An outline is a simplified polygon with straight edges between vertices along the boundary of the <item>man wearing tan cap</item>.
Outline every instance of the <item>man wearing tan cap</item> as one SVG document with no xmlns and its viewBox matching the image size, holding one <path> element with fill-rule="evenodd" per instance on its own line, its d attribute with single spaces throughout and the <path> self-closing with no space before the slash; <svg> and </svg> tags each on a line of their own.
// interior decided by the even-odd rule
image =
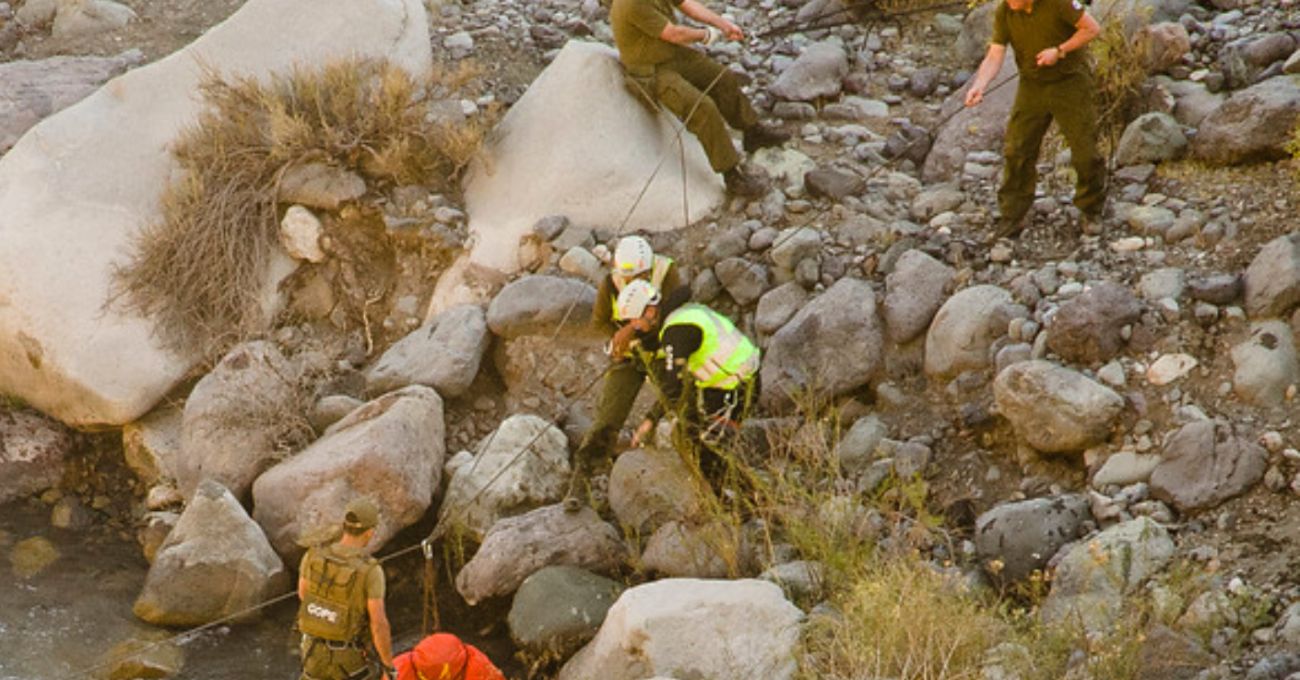
<svg viewBox="0 0 1300 680">
<path fill-rule="evenodd" d="M 342 525 L 342 536 L 334 543 L 309 549 L 300 563 L 298 593 L 301 603 L 296 623 L 303 634 L 301 649 L 303 665 L 302 680 L 369 680 L 394 677 L 390 627 L 384 606 L 385 580 L 382 568 L 367 550 L 380 516 L 375 505 L 367 499 L 357 498 L 348 504 Z"/>
</svg>

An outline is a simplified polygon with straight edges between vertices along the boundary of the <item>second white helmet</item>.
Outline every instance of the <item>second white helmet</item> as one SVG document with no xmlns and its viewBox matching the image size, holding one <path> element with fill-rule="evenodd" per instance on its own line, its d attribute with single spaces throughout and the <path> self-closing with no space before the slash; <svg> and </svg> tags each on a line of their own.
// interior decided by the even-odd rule
<svg viewBox="0 0 1300 680">
<path fill-rule="evenodd" d="M 654 253 L 649 243 L 641 236 L 626 236 L 619 241 L 614 252 L 613 263 L 614 272 L 620 276 L 628 278 L 638 275 L 650 269 L 653 263 Z"/>
<path fill-rule="evenodd" d="M 616 303 L 616 308 L 619 319 L 626 320 L 638 319 L 643 315 L 646 307 L 659 304 L 660 300 L 660 295 L 653 285 L 646 281 L 638 279 L 629 282 L 619 294 Z"/>
</svg>

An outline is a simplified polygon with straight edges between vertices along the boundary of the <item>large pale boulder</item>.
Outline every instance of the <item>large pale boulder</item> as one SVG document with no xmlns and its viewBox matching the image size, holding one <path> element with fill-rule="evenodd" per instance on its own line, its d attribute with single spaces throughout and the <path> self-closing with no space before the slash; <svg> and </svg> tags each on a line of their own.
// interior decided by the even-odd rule
<svg viewBox="0 0 1300 680">
<path fill-rule="evenodd" d="M 484 313 L 479 306 L 463 305 L 447 310 L 390 347 L 366 373 L 368 386 L 375 391 L 385 391 L 411 384 L 423 384 L 434 388 L 445 397 L 458 397 L 467 390 L 478 373 L 479 367 L 490 341 Z"/>
<path fill-rule="evenodd" d="M 290 584 L 289 574 L 257 524 L 253 522 L 233 495 L 218 483 L 206 479 L 197 490 L 185 511 L 158 552 L 149 572 L 142 592 L 134 606 L 135 615 L 154 625 L 183 626 L 202 625 L 242 611 L 287 591 Z M 257 618 L 256 612 L 245 618 Z"/>
<path fill-rule="evenodd" d="M 61 425 L 32 412 L 0 410 L 0 504 L 42 491 L 57 484 L 62 476 L 64 460 L 76 444 L 74 434 Z"/>
<path fill-rule="evenodd" d="M 964 371 L 981 369 L 991 365 L 989 350 L 993 342 L 1005 332 L 1005 326 L 1000 328 L 992 321 L 998 308 L 1012 302 L 1011 294 L 1002 288 L 990 285 L 978 285 L 960 291 L 948 299 L 939 309 L 927 333 L 925 347 L 925 373 L 930 376 L 948 378 Z"/>
<path fill-rule="evenodd" d="M 795 652 L 803 614 L 785 598 L 777 584 L 756 580 L 722 581 L 687 579 L 666 579 L 627 589 L 609 610 L 598 635 L 561 669 L 557 680 L 637 680 L 653 677 L 787 680 L 794 677 L 796 669 Z"/>
<path fill-rule="evenodd" d="M 848 56 L 841 41 L 836 38 L 809 45 L 797 59 L 780 74 L 770 89 L 773 94 L 783 99 L 798 101 L 814 101 L 820 98 L 836 97 L 842 91 L 842 81 L 849 69 Z"/>
<path fill-rule="evenodd" d="M 1269 462 L 1268 452 L 1251 438 L 1231 425 L 1207 420 L 1198 420 L 1185 425 L 1169 437 L 1165 443 L 1161 461 L 1152 472 L 1150 482 L 1151 495 L 1183 512 L 1210 508 L 1244 492 L 1264 478 Z"/>
<path fill-rule="evenodd" d="M 1202 121 L 1190 146 L 1192 157 L 1217 164 L 1228 165 L 1281 159 L 1287 156 L 1284 146 L 1300 117 L 1300 74 L 1275 76 L 1233 94 L 1217 109 Z"/>
<path fill-rule="evenodd" d="M 990 86 L 983 101 L 977 106 L 969 108 L 964 107 L 964 97 L 972 82 L 970 82 L 948 97 L 942 105 L 941 117 L 947 121 L 938 130 L 930 152 L 925 159 L 922 177 L 926 183 L 951 181 L 960 179 L 968 154 L 979 151 L 1000 152 L 1008 118 L 1018 85 L 1018 74 L 1012 50 L 1008 50 L 997 78 Z"/>
<path fill-rule="evenodd" d="M 903 343 L 910 341 L 925 331 L 944 300 L 947 288 L 955 277 L 955 271 L 950 267 L 919 250 L 914 249 L 903 253 L 896 263 L 894 269 L 886 278 L 886 293 L 884 301 L 884 317 L 889 338 L 894 342 Z"/>
<path fill-rule="evenodd" d="M 0 392 L 16 395 L 59 420 L 79 426 L 124 424 L 141 416 L 187 374 L 197 357 L 169 352 L 157 340 L 153 323 L 108 303 L 112 272 L 140 229 L 158 219 L 161 194 L 178 169 L 168 147 L 184 127 L 193 123 L 203 103 L 196 93 L 206 68 L 231 76 L 264 78 L 297 65 L 318 64 L 347 57 L 387 58 L 419 75 L 431 70 L 431 56 L 425 9 L 419 0 L 251 0 L 231 17 L 174 55 L 121 75 L 85 99 L 36 125 L 0 160 Z"/>
<path fill-rule="evenodd" d="M 564 214 L 575 223 L 633 230 L 663 231 L 700 219 L 721 204 L 724 195 L 720 175 L 712 171 L 698 141 L 689 133 L 675 134 L 680 125 L 668 112 L 654 112 L 625 88 L 623 73 L 613 48 L 590 42 L 570 41 L 502 119 L 481 163 L 474 165 L 465 184 L 465 201 L 475 245 L 468 257 L 472 263 L 503 272 L 516 271 L 518 242 L 541 217 Z M 462 282 L 448 279 L 439 281 L 437 298 Z M 683 197 L 691 213 L 683 216 Z"/>
<path fill-rule="evenodd" d="M 499 519 L 519 514 L 562 499 L 570 474 L 567 441 L 562 431 L 536 415 L 520 414 L 509 418 L 480 443 L 473 461 L 457 469 L 450 480 L 441 513 L 443 518 L 467 530 L 477 537 L 483 537 Z"/>
<path fill-rule="evenodd" d="M 46 117 L 75 103 L 91 93 L 106 81 L 140 62 L 143 54 L 134 50 L 110 57 L 84 57 L 62 56 L 32 61 L 22 60 L 0 64 L 0 155 L 12 147 L 24 132 Z"/>
<path fill-rule="evenodd" d="M 364 405 L 330 427 L 317 442 L 261 475 L 253 485 L 254 519 L 260 524 L 281 556 L 300 555 L 300 540 L 318 538 L 338 522 L 347 503 L 357 496 L 371 497 L 381 511 L 372 548 L 382 545 L 400 530 L 423 517 L 440 485 L 445 453 L 445 430 L 442 399 L 429 387 L 411 386 L 382 396 Z"/>
<path fill-rule="evenodd" d="M 486 315 L 487 326 L 498 336 L 507 339 L 530 335 L 552 335 L 564 331 L 580 333 L 589 328 L 592 307 L 597 293 L 592 286 L 580 280 L 546 275 L 530 275 L 519 279 L 504 287 L 492 300 Z"/>
<path fill-rule="evenodd" d="M 866 385 L 875 375 L 882 362 L 883 338 L 876 310 L 875 293 L 866 281 L 846 277 L 804 307 L 772 337 L 762 363 L 762 400 L 768 408 L 782 409 L 796 405 L 797 400 L 814 392 L 823 397 L 833 397 Z"/>
<path fill-rule="evenodd" d="M 215 479 L 240 498 L 244 497 L 254 480 L 283 454 L 279 447 L 298 414 L 285 411 L 293 408 L 297 388 L 293 369 L 274 344 L 266 341 L 256 341 L 233 348 L 211 372 L 198 382 L 186 401 L 182 419 L 181 448 L 175 471 L 180 490 L 188 496 L 203 478 Z"/>
<path fill-rule="evenodd" d="M 567 512 L 562 505 L 550 505 L 517 516 L 505 518 L 494 524 L 474 556 L 459 572 L 455 582 L 457 589 L 469 604 L 473 605 L 487 598 L 513 593 L 530 575 L 545 567 L 559 565 L 578 567 L 600 573 L 612 573 L 624 564 L 629 553 L 617 530 L 602 520 L 591 508 L 584 508 L 579 512 Z"/>
<path fill-rule="evenodd" d="M 1018 434 L 1037 450 L 1047 452 L 1079 451 L 1106 440 L 1113 422 L 1124 407 L 1124 399 L 1109 388 L 1071 369 L 1040 359 L 1013 364 L 1004 369 L 994 381 L 994 395 L 1000 413 L 1008 419 Z"/>
</svg>

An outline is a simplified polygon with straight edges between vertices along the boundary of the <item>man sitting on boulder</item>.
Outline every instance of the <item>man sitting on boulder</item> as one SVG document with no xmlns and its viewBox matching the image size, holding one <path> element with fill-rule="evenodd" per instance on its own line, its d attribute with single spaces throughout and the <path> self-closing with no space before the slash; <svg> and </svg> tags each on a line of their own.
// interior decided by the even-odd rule
<svg viewBox="0 0 1300 680">
<path fill-rule="evenodd" d="M 747 415 L 759 392 L 760 350 L 725 316 L 701 304 L 687 303 L 665 314 L 660 306 L 660 295 L 647 281 L 633 281 L 623 288 L 618 299 L 620 314 L 641 333 L 657 335 L 659 341 L 652 374 L 661 392 L 661 399 L 637 428 L 632 442 L 635 447 L 651 432 L 655 422 L 670 407 L 678 407 L 679 426 L 687 441 L 697 445 L 701 471 L 710 481 L 718 482 L 726 471 L 724 455 L 726 447 L 734 442 L 742 419 Z"/>
<path fill-rule="evenodd" d="M 589 478 L 597 460 L 609 455 L 645 380 L 648 361 L 657 347 L 657 338 L 642 335 L 621 316 L 617 304 L 617 296 L 632 281 L 648 281 L 655 289 L 669 291 L 663 305 L 668 312 L 689 300 L 690 288 L 673 259 L 654 253 L 649 243 L 639 235 L 621 238 L 615 249 L 611 272 L 600 282 L 592 312 L 593 323 L 599 330 L 613 334 L 606 350 L 613 363 L 606 372 L 593 423 L 574 455 L 574 470 L 565 504 L 570 511 L 579 509 L 588 491 Z"/>
<path fill-rule="evenodd" d="M 713 169 L 723 175 L 728 191 L 734 195 L 753 198 L 763 194 L 767 184 L 754 172 L 743 167 L 727 130 L 727 125 L 742 132 L 744 150 L 751 152 L 763 147 L 782 144 L 789 139 L 788 133 L 761 123 L 752 105 L 742 91 L 739 78 L 731 71 L 702 53 L 687 46 L 697 43 L 711 44 L 722 38 L 735 41 L 744 40 L 744 34 L 738 26 L 710 10 L 697 0 L 613 0 L 610 10 L 610 21 L 620 58 L 634 89 L 672 111 L 701 142 Z M 696 28 L 675 23 L 675 8 L 708 28 Z"/>
</svg>

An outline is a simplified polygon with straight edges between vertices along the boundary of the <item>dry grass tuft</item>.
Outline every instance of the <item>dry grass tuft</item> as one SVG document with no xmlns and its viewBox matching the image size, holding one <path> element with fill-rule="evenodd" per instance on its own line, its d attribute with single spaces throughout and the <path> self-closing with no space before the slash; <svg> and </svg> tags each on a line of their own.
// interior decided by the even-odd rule
<svg viewBox="0 0 1300 680">
<path fill-rule="evenodd" d="M 227 80 L 209 71 L 200 89 L 208 107 L 198 121 L 178 138 L 172 150 L 184 174 L 164 190 L 161 219 L 140 232 L 127 259 L 115 270 L 115 299 L 137 313 L 154 318 L 162 341 L 175 349 L 212 358 L 236 342 L 256 335 L 268 322 L 258 299 L 266 279 L 270 255 L 278 237 L 277 181 L 288 167 L 305 162 L 324 162 L 362 175 L 371 193 L 394 185 L 418 183 L 450 188 L 477 151 L 490 122 L 485 116 L 468 123 L 456 115 L 439 117 L 436 103 L 453 104 L 473 83 L 477 73 L 470 65 L 439 73 L 426 82 L 418 82 L 396 66 L 382 61 L 342 61 L 317 69 L 299 69 L 263 83 L 250 78 Z"/>
<path fill-rule="evenodd" d="M 1113 153 L 1126 126 L 1139 112 L 1142 88 L 1148 77 L 1144 56 L 1147 52 L 1142 32 L 1125 30 L 1126 16 L 1118 11 L 1100 19 L 1102 32 L 1089 46 L 1095 62 L 1094 71 L 1098 110 L 1098 130 L 1105 144 Z"/>
</svg>

